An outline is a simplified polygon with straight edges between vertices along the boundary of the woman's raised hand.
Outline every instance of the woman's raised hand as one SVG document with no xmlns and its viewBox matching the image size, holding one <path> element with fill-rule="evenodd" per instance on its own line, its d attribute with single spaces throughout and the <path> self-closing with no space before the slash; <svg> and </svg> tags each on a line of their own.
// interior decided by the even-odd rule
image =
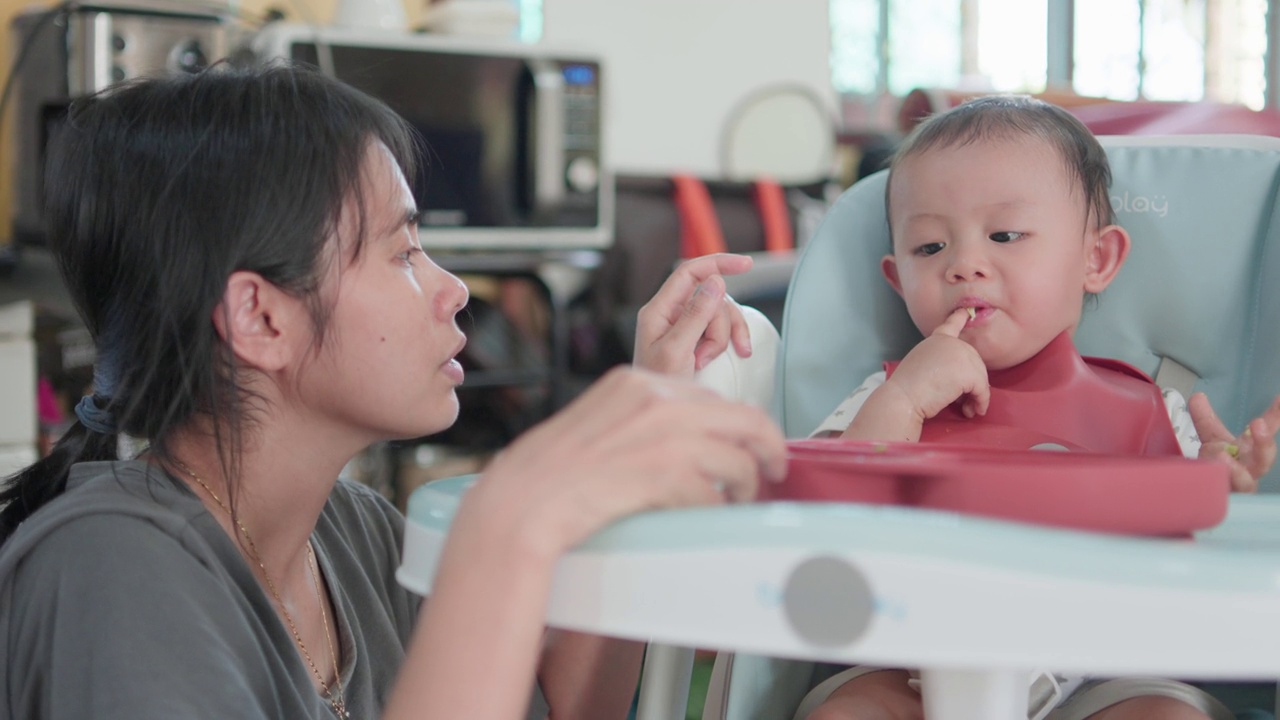
<svg viewBox="0 0 1280 720">
<path fill-rule="evenodd" d="M 740 358 L 752 354 L 749 331 L 740 309 L 726 294 L 723 276 L 744 273 L 752 267 L 751 257 L 731 254 L 715 254 L 696 258 L 680 264 L 654 296 L 639 312 L 633 363 L 639 367 L 680 377 L 690 377 L 726 349 L 731 341 Z"/>
</svg>

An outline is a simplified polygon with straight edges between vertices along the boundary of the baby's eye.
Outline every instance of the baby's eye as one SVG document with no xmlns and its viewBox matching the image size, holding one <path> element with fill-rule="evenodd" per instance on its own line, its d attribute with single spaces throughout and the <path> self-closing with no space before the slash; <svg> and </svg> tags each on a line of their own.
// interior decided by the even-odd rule
<svg viewBox="0 0 1280 720">
<path fill-rule="evenodd" d="M 940 242 L 935 242 L 933 243 L 928 243 L 918 246 L 915 250 L 915 254 L 923 256 L 929 256 L 939 253 L 945 246 L 945 244 Z"/>
<path fill-rule="evenodd" d="M 989 239 L 998 243 L 1007 243 L 1024 237 L 1025 233 L 1013 231 L 998 231 L 989 235 Z"/>
</svg>

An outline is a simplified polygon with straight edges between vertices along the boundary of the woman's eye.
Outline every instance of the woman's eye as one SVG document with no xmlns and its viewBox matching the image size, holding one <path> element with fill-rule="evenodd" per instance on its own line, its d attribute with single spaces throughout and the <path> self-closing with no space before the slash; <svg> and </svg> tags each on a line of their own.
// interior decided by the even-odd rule
<svg viewBox="0 0 1280 720">
<path fill-rule="evenodd" d="M 940 252 L 945 246 L 945 244 L 940 242 L 933 243 L 928 243 L 917 247 L 916 252 L 917 255 L 930 256 Z"/>
<path fill-rule="evenodd" d="M 989 235 L 989 239 L 998 243 L 1008 243 L 1023 237 L 1025 233 L 1013 231 L 998 231 Z"/>
</svg>

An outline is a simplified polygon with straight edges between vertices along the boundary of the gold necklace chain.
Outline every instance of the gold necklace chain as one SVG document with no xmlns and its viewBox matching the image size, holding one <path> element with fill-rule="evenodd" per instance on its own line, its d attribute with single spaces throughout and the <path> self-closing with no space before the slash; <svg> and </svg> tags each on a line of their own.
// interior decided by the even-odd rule
<svg viewBox="0 0 1280 720">
<path fill-rule="evenodd" d="M 336 651 L 329 628 L 329 623 L 318 572 L 318 561 L 309 540 L 307 544 L 308 566 L 322 616 L 322 623 L 335 674 L 332 688 L 325 680 L 309 653 L 294 621 L 269 575 L 248 530 L 239 519 L 233 515 L 225 502 L 192 470 L 180 460 L 174 460 L 180 469 L 196 482 L 233 521 L 245 539 L 253 561 L 257 563 L 270 593 L 287 623 L 296 644 L 320 686 L 323 695 L 329 702 L 337 717 L 343 720 L 349 720 L 350 716 L 345 705 Z"/>
</svg>

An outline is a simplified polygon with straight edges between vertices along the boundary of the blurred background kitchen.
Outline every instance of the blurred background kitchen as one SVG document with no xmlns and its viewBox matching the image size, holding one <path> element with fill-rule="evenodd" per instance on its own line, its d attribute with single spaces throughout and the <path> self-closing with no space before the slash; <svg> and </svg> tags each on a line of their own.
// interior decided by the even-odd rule
<svg viewBox="0 0 1280 720">
<path fill-rule="evenodd" d="M 569 400 L 606 368 L 630 359 L 635 313 L 680 258 L 725 249 L 760 254 L 756 271 L 733 282 L 731 293 L 779 320 L 793 260 L 833 199 L 854 180 L 876 169 L 919 118 L 976 94 L 1013 91 L 1036 94 L 1071 109 L 1099 134 L 1229 132 L 1280 134 L 1279 19 L 1265 0 L 440 0 L 249 0 L 216 4 L 166 0 L 46 3 L 0 0 L 7 42 L 0 64 L 4 138 L 0 148 L 0 470 L 28 463 L 57 437 L 92 377 L 93 347 L 64 295 L 44 244 L 39 194 L 44 150 L 72 101 L 122 80 L 158 73 L 197 72 L 212 64 L 268 62 L 280 58 L 308 62 L 383 99 L 421 130 L 430 148 L 418 198 L 424 210 L 421 241 L 438 262 L 466 279 L 473 298 L 461 321 L 469 336 L 460 422 L 441 435 L 371 448 L 347 470 L 400 502 L 424 480 L 477 469 L 508 440 Z"/>
</svg>

